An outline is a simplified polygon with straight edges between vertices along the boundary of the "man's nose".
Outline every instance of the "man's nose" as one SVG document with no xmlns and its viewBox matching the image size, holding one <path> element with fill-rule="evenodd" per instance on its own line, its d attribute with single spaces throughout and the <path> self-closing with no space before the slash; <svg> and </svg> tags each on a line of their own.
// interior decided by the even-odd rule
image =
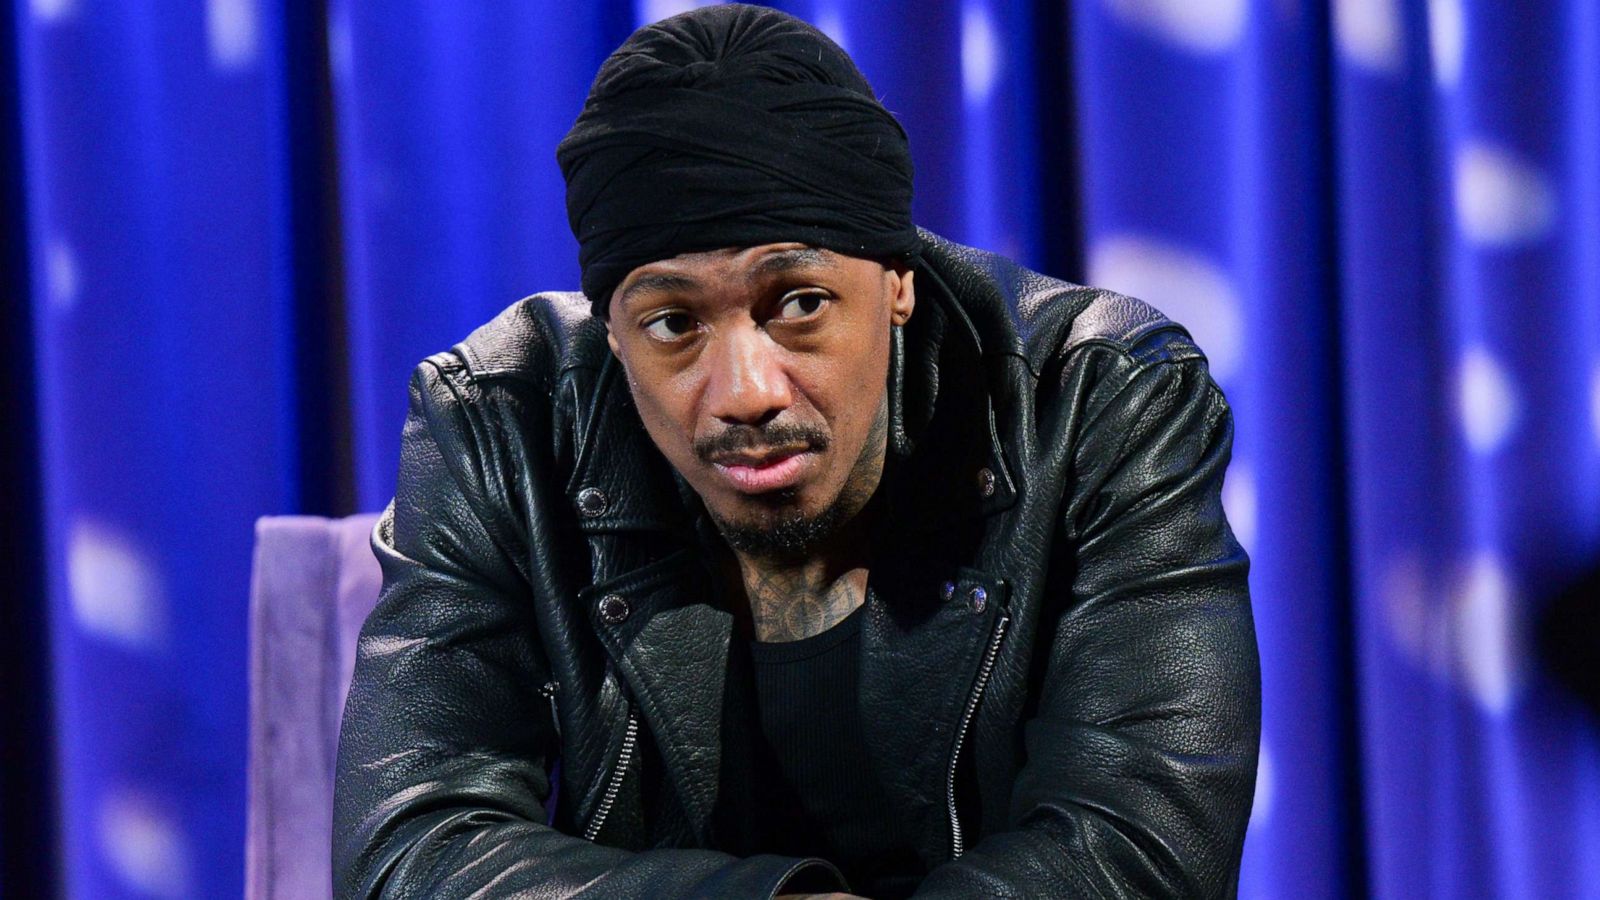
<svg viewBox="0 0 1600 900">
<path fill-rule="evenodd" d="M 727 423 L 758 425 L 789 407 L 792 401 L 790 380 L 781 365 L 781 349 L 761 328 L 744 328 L 722 336 L 714 345 L 706 399 L 707 413 Z"/>
</svg>

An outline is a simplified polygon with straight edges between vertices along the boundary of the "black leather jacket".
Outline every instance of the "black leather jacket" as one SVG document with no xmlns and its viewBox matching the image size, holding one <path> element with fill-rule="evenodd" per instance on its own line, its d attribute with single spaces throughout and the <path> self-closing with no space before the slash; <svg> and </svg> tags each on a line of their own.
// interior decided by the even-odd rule
<svg viewBox="0 0 1600 900">
<path fill-rule="evenodd" d="M 1243 552 L 1227 525 L 1218 495 L 1231 450 L 1231 413 L 1188 334 L 1139 301 L 1042 277 L 1001 258 L 927 235 L 915 314 L 895 338 L 890 382 L 892 478 L 862 626 L 860 701 L 871 759 L 928 870 L 918 897 L 1222 896 L 1234 892 L 1253 789 L 1259 730 L 1259 673 Z M 844 887 L 825 861 L 732 854 L 716 808 L 723 773 L 722 724 L 738 707 L 726 670 L 733 618 L 718 602 L 702 546 L 704 510 L 648 440 L 599 323 L 579 294 L 543 294 L 519 302 L 414 372 L 396 497 L 372 535 L 385 577 L 380 601 L 363 629 L 340 740 L 335 813 L 335 888 L 340 897 L 766 897 L 784 890 Z"/>
</svg>

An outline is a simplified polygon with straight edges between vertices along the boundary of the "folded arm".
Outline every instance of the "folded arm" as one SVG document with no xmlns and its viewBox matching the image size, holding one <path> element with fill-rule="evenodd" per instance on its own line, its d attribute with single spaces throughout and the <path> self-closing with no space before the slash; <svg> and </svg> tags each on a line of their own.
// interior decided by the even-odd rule
<svg viewBox="0 0 1600 900">
<path fill-rule="evenodd" d="M 1213 897 L 1233 894 L 1253 789 L 1259 733 L 1259 669 L 1246 579 L 1248 560 L 1226 524 L 1219 497 L 1232 440 L 1231 413 L 1196 350 L 1180 339 L 1176 356 L 1149 363 L 1107 347 L 1087 350 L 1100 358 L 1068 372 L 1064 389 L 1082 392 L 1084 420 L 1073 437 L 1071 498 L 1057 527 L 1075 567 L 1069 596 L 1052 599 L 1039 626 L 1048 663 L 1037 713 L 1024 727 L 1026 762 L 1015 781 L 1007 829 L 991 834 L 964 855 L 931 872 L 919 896 Z"/>
</svg>

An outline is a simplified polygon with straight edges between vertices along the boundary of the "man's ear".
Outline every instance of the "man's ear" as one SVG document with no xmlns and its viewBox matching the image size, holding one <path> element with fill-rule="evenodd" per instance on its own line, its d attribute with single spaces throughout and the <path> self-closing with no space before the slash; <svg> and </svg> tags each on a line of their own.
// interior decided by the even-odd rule
<svg viewBox="0 0 1600 900">
<path fill-rule="evenodd" d="M 915 306 L 914 271 L 902 262 L 897 262 L 891 267 L 895 277 L 895 294 L 891 301 L 891 325 L 904 325 L 912 315 Z"/>
<path fill-rule="evenodd" d="M 614 357 L 621 361 L 618 343 L 612 330 L 611 320 L 607 317 L 604 321 L 607 332 L 607 343 Z"/>
</svg>

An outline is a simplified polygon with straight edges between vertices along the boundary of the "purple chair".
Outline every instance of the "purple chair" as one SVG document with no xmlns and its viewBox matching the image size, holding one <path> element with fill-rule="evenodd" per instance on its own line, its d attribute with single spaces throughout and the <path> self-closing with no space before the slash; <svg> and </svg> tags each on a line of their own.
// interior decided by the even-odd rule
<svg viewBox="0 0 1600 900">
<path fill-rule="evenodd" d="M 292 516 L 262 518 L 257 521 L 250 602 L 250 736 L 246 900 L 317 900 L 330 897 L 332 786 L 339 724 L 352 673 L 358 633 L 378 596 L 382 575 L 368 542 L 377 514 L 365 514 L 342 519 Z"/>
</svg>

